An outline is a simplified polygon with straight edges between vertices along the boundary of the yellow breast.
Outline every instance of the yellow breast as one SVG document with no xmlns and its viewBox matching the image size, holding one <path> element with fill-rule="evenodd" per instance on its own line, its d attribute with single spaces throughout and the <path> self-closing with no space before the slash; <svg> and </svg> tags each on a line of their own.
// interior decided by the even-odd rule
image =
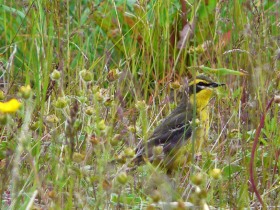
<svg viewBox="0 0 280 210">
<path fill-rule="evenodd" d="M 209 126 L 209 107 L 207 106 L 199 113 L 200 117 L 200 121 L 198 126 L 196 130 L 195 143 L 195 152 L 197 153 L 201 151 L 201 148 L 204 142 L 208 140 Z"/>
</svg>

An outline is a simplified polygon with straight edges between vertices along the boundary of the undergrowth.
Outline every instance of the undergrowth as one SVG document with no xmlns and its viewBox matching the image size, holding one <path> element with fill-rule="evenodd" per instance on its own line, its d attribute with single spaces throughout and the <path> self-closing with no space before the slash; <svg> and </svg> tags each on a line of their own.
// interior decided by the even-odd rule
<svg viewBox="0 0 280 210">
<path fill-rule="evenodd" d="M 280 57 L 279 42 L 279 1 L 179 1 L 175 0 L 157 1 L 104 1 L 94 0 L 73 1 L 45 0 L 10 1 L 2 0 L 0 7 L 0 58 L 1 86 L 0 99 L 4 102 L 16 97 L 21 103 L 21 108 L 14 114 L 0 113 L 1 130 L 0 157 L 0 183 L 1 209 L 146 209 L 161 208 L 159 202 L 173 203 L 175 209 L 182 209 L 190 202 L 197 205 L 236 209 L 247 207 L 257 208 L 261 205 L 276 208 L 280 206 L 279 147 L 280 143 L 279 126 L 279 64 Z M 134 151 L 140 140 L 146 141 L 156 126 L 180 102 L 180 87 L 193 76 L 204 73 L 216 81 L 226 83 L 226 87 L 220 89 L 211 102 L 211 123 L 210 136 L 197 160 L 193 160 L 170 176 L 163 170 L 148 163 L 128 171 Z M 255 135 L 268 101 L 277 96 L 267 112 L 257 145 L 252 174 L 249 169 Z M 252 188 L 250 176 L 254 176 L 256 189 Z M 261 200 L 255 196 L 259 193 Z"/>
</svg>

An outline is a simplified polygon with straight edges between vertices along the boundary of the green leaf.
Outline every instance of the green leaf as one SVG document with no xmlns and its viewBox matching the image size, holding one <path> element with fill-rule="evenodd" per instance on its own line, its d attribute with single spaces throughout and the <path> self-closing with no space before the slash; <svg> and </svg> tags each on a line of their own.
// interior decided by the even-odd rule
<svg viewBox="0 0 280 210">
<path fill-rule="evenodd" d="M 7 147 L 7 142 L 4 141 L 0 143 L 0 159 L 4 159 L 6 155 L 6 151 L 8 146 Z"/>
<path fill-rule="evenodd" d="M 25 18 L 25 14 L 22 12 L 14 8 L 4 5 L 0 5 L 0 9 L 2 6 L 3 10 L 4 10 L 8 12 L 9 12 L 19 15 L 23 20 Z"/>
<path fill-rule="evenodd" d="M 142 199 L 138 196 L 132 194 L 120 195 L 120 196 L 114 193 L 112 193 L 111 196 L 111 202 L 116 204 L 120 203 L 128 205 L 135 205 L 140 204 L 142 203 Z"/>
<path fill-rule="evenodd" d="M 228 166 L 224 167 L 223 172 L 223 177 L 225 177 L 225 179 L 231 179 L 234 174 L 236 173 L 240 173 L 242 171 L 242 167 L 238 165 L 233 165 L 234 164 L 230 165 L 226 165 Z"/>
<path fill-rule="evenodd" d="M 230 69 L 224 68 L 215 68 L 217 69 L 208 67 L 202 65 L 198 67 L 206 73 L 210 73 L 215 74 L 219 76 L 230 75 L 243 76 L 247 75 L 245 73 Z"/>
</svg>

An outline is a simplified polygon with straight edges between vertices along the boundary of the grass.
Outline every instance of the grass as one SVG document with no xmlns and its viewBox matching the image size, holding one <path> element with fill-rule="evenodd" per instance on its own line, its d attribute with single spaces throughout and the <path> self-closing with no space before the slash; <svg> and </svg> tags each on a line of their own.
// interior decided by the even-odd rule
<svg viewBox="0 0 280 210">
<path fill-rule="evenodd" d="M 16 114 L 1 114 L 0 171 L 0 182 L 1 208 L 6 209 L 94 209 L 152 209 L 157 201 L 166 202 L 176 201 L 177 208 L 183 208 L 184 202 L 223 208 L 255 208 L 261 205 L 267 208 L 279 208 L 280 179 L 279 174 L 279 100 L 274 100 L 266 113 L 267 102 L 279 94 L 279 4 L 275 1 L 177 1 L 173 0 L 159 1 L 57 1 L 9 1 L 3 0 L 0 6 L 0 46 L 1 96 L 2 102 L 17 97 L 23 105 Z M 146 164 L 133 171 L 125 172 L 122 165 L 129 162 L 140 139 L 147 140 L 155 127 L 179 102 L 178 84 L 183 84 L 184 78 L 199 73 L 204 73 L 216 80 L 227 84 L 226 88 L 220 89 L 212 101 L 210 137 L 202 152 L 200 161 L 190 161 L 186 170 L 180 170 L 168 178 L 162 170 Z M 254 151 L 253 170 L 250 174 L 251 155 Z M 253 175 L 256 189 L 250 181 Z M 260 119 L 265 112 L 265 120 Z"/>
</svg>

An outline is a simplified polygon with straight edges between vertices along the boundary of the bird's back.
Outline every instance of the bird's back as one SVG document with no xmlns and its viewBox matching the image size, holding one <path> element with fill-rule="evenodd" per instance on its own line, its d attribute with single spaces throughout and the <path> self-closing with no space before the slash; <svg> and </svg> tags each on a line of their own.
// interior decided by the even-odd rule
<svg viewBox="0 0 280 210">
<path fill-rule="evenodd" d="M 187 140 L 191 137 L 192 133 L 192 127 L 189 123 L 192 121 L 193 115 L 191 105 L 191 103 L 181 102 L 164 120 L 159 126 L 157 126 L 153 133 L 147 142 L 142 144 L 137 148 L 136 153 L 136 157 L 135 159 L 137 163 L 140 163 L 143 159 L 145 157 L 151 161 L 155 160 L 155 156 L 153 152 L 154 147 L 158 147 L 158 146 L 162 147 L 162 157 L 166 160 L 168 156 L 179 150 L 182 146 L 186 144 Z M 163 165 L 169 164 L 168 162 Z"/>
</svg>

